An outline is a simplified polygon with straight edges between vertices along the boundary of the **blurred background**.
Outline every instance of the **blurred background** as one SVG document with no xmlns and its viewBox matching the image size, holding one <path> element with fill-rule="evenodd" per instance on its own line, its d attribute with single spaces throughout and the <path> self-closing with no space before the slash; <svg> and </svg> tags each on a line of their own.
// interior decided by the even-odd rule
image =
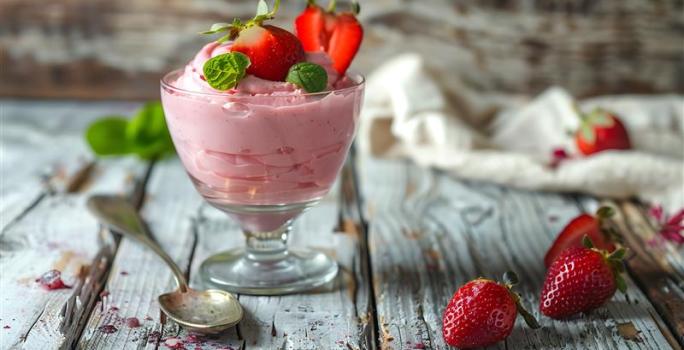
<svg viewBox="0 0 684 350">
<path fill-rule="evenodd" d="M 425 0 L 362 0 L 361 19 L 366 29 L 366 36 L 360 53 L 354 64 L 355 68 L 367 73 L 394 54 L 410 51 L 421 53 L 431 65 L 445 71 L 470 91 L 491 94 L 536 94 L 551 85 L 560 85 L 576 96 L 634 92 L 643 93 L 684 92 L 684 0 L 491 0 L 469 1 Z M 212 38 L 196 34 L 216 21 L 227 21 L 234 17 L 250 18 L 255 12 L 255 0 L 0 0 L 0 96 L 27 98 L 148 99 L 158 97 L 158 81 L 162 73 L 184 65 L 202 45 Z M 305 6 L 306 0 L 284 0 L 277 22 L 291 30 L 293 17 Z"/>
</svg>

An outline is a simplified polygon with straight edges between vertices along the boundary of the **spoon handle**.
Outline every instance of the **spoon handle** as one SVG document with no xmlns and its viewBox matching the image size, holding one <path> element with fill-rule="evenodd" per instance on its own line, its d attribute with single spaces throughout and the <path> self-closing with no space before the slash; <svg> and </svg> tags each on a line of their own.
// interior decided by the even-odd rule
<svg viewBox="0 0 684 350">
<path fill-rule="evenodd" d="M 117 232 L 126 236 L 132 238 L 145 245 L 160 257 L 171 269 L 179 289 L 183 292 L 187 291 L 188 285 L 183 273 L 178 266 L 173 260 L 159 245 L 153 238 L 137 211 L 129 202 L 120 197 L 101 195 L 95 195 L 88 198 L 87 206 L 91 213 L 95 215 L 99 220 Z"/>
</svg>

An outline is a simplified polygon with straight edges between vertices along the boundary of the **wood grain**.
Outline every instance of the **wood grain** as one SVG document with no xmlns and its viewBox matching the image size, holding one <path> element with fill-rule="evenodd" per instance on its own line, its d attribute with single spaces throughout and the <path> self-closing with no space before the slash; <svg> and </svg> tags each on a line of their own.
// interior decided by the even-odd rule
<svg viewBox="0 0 684 350">
<path fill-rule="evenodd" d="M 68 342 L 68 335 L 62 334 L 62 326 L 66 319 L 75 320 L 90 312 L 86 295 L 78 295 L 90 281 L 86 278 L 88 268 L 94 271 L 98 268 L 100 246 L 97 223 L 85 211 L 85 199 L 88 194 L 104 190 L 125 193 L 132 191 L 135 183 L 132 179 L 143 176 L 146 170 L 145 165 L 133 160 L 110 160 L 99 162 L 88 177 L 79 172 L 54 169 L 82 169 L 83 158 L 89 154 L 81 140 L 82 128 L 95 117 L 104 114 L 128 109 L 129 105 L 108 103 L 93 105 L 38 103 L 31 106 L 3 102 L 4 110 L 2 122 L 3 145 L 10 145 L 3 149 L 3 202 L 6 196 L 14 199 L 10 206 L 19 206 L 21 211 L 11 207 L 2 213 L 2 217 L 10 217 L 0 236 L 0 296 L 3 306 L 0 311 L 4 331 L 0 341 L 0 348 L 58 348 Z M 42 290 L 34 280 L 49 269 L 61 270 L 65 279 L 74 288 L 51 291 Z M 73 175 L 78 173 L 88 185 L 80 186 L 80 192 L 68 194 Z M 66 307 L 77 296 L 79 301 Z"/>
<path fill-rule="evenodd" d="M 516 291 L 521 292 L 523 304 L 539 318 L 543 327 L 540 331 L 530 330 L 519 321 L 509 339 L 492 348 L 529 348 L 562 347 L 569 343 L 575 348 L 638 349 L 665 349 L 671 346 L 652 317 L 659 318 L 645 295 L 629 280 L 630 289 L 626 295 L 616 295 L 610 303 L 585 317 L 566 321 L 556 321 L 540 316 L 538 311 L 539 293 L 545 274 L 542 261 L 543 254 L 555 235 L 568 220 L 581 212 L 573 197 L 511 190 L 491 185 L 459 182 L 442 173 L 418 168 L 405 162 L 364 159 L 361 166 L 362 192 L 364 196 L 369 230 L 372 263 L 379 323 L 381 348 L 446 348 L 441 332 L 441 317 L 445 306 L 457 288 L 469 280 L 481 276 L 498 279 L 508 268 L 516 271 L 522 280 Z M 629 322 L 640 332 L 637 340 L 625 340 L 618 332 L 618 325 Z"/>
<path fill-rule="evenodd" d="M 638 284 L 671 328 L 680 346 L 684 346 L 684 276 L 682 268 L 684 259 L 684 254 L 673 244 L 666 242 L 656 243 L 657 236 L 656 232 L 641 208 L 633 203 L 623 202 L 618 207 L 618 213 L 616 220 L 625 238 L 627 244 L 634 254 L 628 261 L 628 267 Z"/>
<path fill-rule="evenodd" d="M 646 0 L 603 1 L 599 2 L 546 0 L 540 1 L 511 0 L 495 1 L 440 1 L 374 0 L 362 2 L 361 18 L 365 27 L 365 42 L 355 62 L 355 67 L 366 73 L 396 54 L 411 51 L 420 52 L 447 72 L 450 80 L 460 82 L 459 87 L 485 94 L 536 93 L 552 85 L 561 85 L 578 96 L 631 92 L 683 92 L 684 84 L 681 75 L 684 68 L 681 38 L 684 31 L 683 4 L 681 0 L 650 1 Z M 158 97 L 158 81 L 163 74 L 186 63 L 209 38 L 196 34 L 216 21 L 228 22 L 233 17 L 249 17 L 254 13 L 255 0 L 212 1 L 120 0 L 56 0 L 47 5 L 40 0 L 5 0 L 0 5 L 0 96 L 151 99 Z M 291 0 L 282 5 L 276 24 L 289 28 L 304 2 Z"/>
</svg>

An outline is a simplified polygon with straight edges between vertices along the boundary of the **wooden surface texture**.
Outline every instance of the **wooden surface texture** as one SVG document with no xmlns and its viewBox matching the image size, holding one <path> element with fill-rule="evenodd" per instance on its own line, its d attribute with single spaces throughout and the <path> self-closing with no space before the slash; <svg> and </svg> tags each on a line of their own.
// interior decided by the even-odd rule
<svg viewBox="0 0 684 350">
<path fill-rule="evenodd" d="M 188 275 L 192 284 L 199 286 L 197 267 L 209 255 L 244 243 L 237 224 L 201 200 L 175 157 L 150 164 L 130 158 L 96 160 L 90 155 L 82 139 L 82 128 L 95 117 L 116 112 L 131 113 L 138 105 L 134 103 L 35 102 L 0 100 L 0 154 L 2 202 L 0 209 L 0 349 L 166 349 L 180 344 L 187 349 L 447 349 L 441 334 L 441 317 L 445 306 L 459 285 L 479 276 L 498 278 L 509 268 L 519 273 L 522 303 L 541 320 L 542 328 L 536 331 L 525 327 L 519 318 L 511 336 L 491 349 L 680 349 L 683 341 L 684 262 L 681 251 L 666 245 L 655 251 L 646 244 L 655 234 L 641 207 L 633 203 L 606 203 L 618 209 L 617 221 L 634 255 L 629 260 L 629 290 L 588 315 L 558 322 L 538 315 L 539 292 L 544 275 L 542 257 L 553 238 L 569 219 L 584 211 L 593 212 L 602 202 L 587 197 L 523 191 L 486 184 L 461 181 L 439 171 L 420 168 L 406 161 L 352 157 L 328 197 L 296 221 L 292 245 L 318 248 L 335 257 L 343 271 L 334 282 L 310 293 L 273 297 L 238 296 L 247 316 L 237 327 L 217 337 L 195 337 L 161 315 L 155 296 L 174 287 L 170 271 L 153 254 L 136 243 L 100 228 L 84 207 L 87 196 L 94 193 L 115 193 L 128 196 L 137 204 L 158 241 Z M 71 289 L 43 291 L 33 280 L 52 268 L 62 270 Z M 126 318 L 137 318 L 141 327 L 129 327 Z M 114 326 L 117 330 L 107 334 L 107 326 Z"/>
<path fill-rule="evenodd" d="M 457 79 L 463 88 L 482 94 L 534 94 L 552 85 L 560 85 L 579 96 L 613 93 L 640 92 L 684 92 L 684 54 L 684 2 L 679 0 L 530 1 L 526 0 L 467 1 L 421 0 L 362 0 L 361 19 L 365 27 L 365 41 L 353 66 L 366 73 L 397 54 L 411 51 L 421 53 L 437 66 L 449 67 L 450 79 Z M 158 97 L 158 81 L 163 74 L 186 64 L 202 45 L 212 39 L 196 34 L 215 22 L 229 22 L 234 17 L 250 18 L 254 12 L 256 0 L 51 0 L 3 0 L 0 4 L 0 96 L 29 97 L 62 97 L 104 99 L 149 99 Z M 292 20 L 305 4 L 305 0 L 284 0 L 276 24 L 292 29 Z"/>
</svg>

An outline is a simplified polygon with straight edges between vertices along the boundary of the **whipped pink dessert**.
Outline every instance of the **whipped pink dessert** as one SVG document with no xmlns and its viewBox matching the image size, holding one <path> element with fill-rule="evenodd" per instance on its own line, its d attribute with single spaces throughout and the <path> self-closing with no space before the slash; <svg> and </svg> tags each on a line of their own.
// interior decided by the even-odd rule
<svg viewBox="0 0 684 350">
<path fill-rule="evenodd" d="M 203 66 L 208 59 L 229 52 L 231 45 L 212 42 L 203 47 L 186 67 L 167 76 L 162 87 L 162 98 L 168 126 L 179 156 L 198 189 L 210 201 L 220 205 L 270 205 L 300 203 L 318 199 L 327 193 L 342 166 L 354 135 L 362 97 L 361 77 L 339 76 L 325 52 L 306 53 L 306 61 L 321 65 L 328 75 L 327 90 L 310 95 L 292 83 L 267 80 L 250 75 L 245 76 L 234 88 L 223 91 L 214 90 L 203 77 Z"/>
</svg>

